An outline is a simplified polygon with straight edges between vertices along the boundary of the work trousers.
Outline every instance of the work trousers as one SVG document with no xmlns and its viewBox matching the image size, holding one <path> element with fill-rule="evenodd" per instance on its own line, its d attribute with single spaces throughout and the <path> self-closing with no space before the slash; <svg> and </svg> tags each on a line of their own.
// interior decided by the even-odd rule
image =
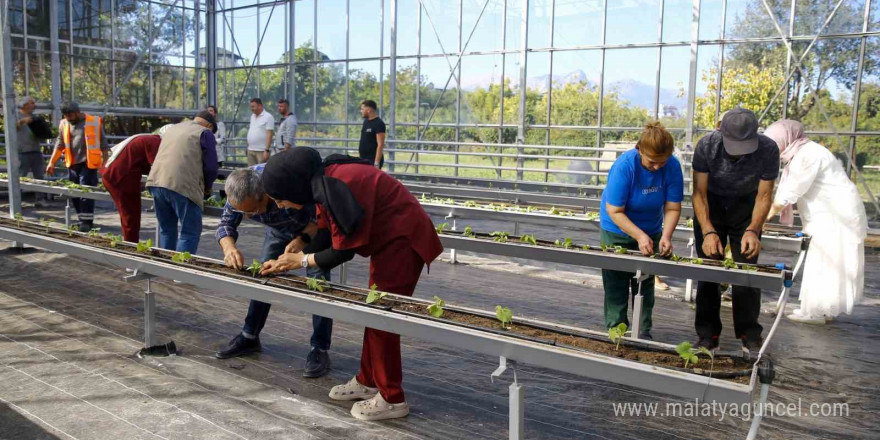
<svg viewBox="0 0 880 440">
<path fill-rule="evenodd" d="M 741 241 L 744 233 L 751 221 L 757 192 L 738 197 L 722 197 L 711 193 L 707 195 L 710 219 L 723 247 L 729 243 L 734 262 L 753 264 L 757 263 L 758 257 L 747 259 L 741 254 Z M 758 322 L 761 303 L 761 289 L 742 286 L 732 286 L 732 309 L 734 325 L 734 333 L 738 339 L 758 340 L 761 336 L 762 327 Z M 719 284 L 699 281 L 697 287 L 695 330 L 701 338 L 717 339 L 722 330 L 722 322 L 720 317 L 721 291 Z M 699 257 L 708 258 L 701 248 L 704 240 L 701 226 L 695 217 L 694 227 L 695 245 Z"/>
<path fill-rule="evenodd" d="M 189 252 L 194 255 L 197 251 L 202 229 L 202 211 L 196 203 L 179 193 L 162 187 L 149 187 L 153 198 L 157 221 L 159 225 L 159 247 L 180 252 Z M 180 233 L 178 238 L 178 223 L 180 223 Z"/>
<path fill-rule="evenodd" d="M 249 336 L 255 337 L 259 335 L 267 320 L 271 304 L 251 299 L 242 332 Z M 261 256 L 263 262 L 277 258 L 283 254 L 285 248 L 295 237 L 291 234 L 285 233 L 276 229 L 267 227 Z M 312 347 L 329 350 L 331 342 L 333 320 L 329 318 L 313 315 L 313 331 L 310 342 Z M 309 267 L 306 276 L 314 278 L 323 278 L 327 281 L 331 281 L 331 270 L 324 271 L 317 267 Z M 302 252 L 309 254 L 324 250 L 307 246 Z"/>
<path fill-rule="evenodd" d="M 111 181 L 105 178 L 103 181 L 105 187 L 110 194 L 117 208 L 119 214 L 124 241 L 135 243 L 139 241 L 139 236 L 141 221 L 141 177 L 139 173 L 133 173 L 126 176 L 119 182 Z"/>
<path fill-rule="evenodd" d="M 630 328 L 630 322 L 628 318 L 628 305 L 639 292 L 639 282 L 634 279 L 635 273 L 610 270 L 602 270 L 602 278 L 605 295 L 604 304 L 604 309 L 606 328 L 611 328 L 623 322 Z M 654 290 L 654 276 L 650 275 L 641 285 L 642 304 L 639 333 L 648 332 L 652 329 L 652 313 L 655 301 Z M 602 229 L 600 233 L 601 243 L 610 247 L 621 246 L 629 250 L 639 250 L 638 242 L 627 235 L 619 234 Z M 654 253 L 659 252 L 659 243 L 662 233 L 650 236 L 654 243 Z"/>
<path fill-rule="evenodd" d="M 248 167 L 253 166 L 264 162 L 263 158 L 264 156 L 264 151 L 260 151 L 246 150 L 246 156 Z"/>
<path fill-rule="evenodd" d="M 405 401 L 402 385 L 402 370 L 400 346 L 400 335 L 370 328 L 365 328 L 360 369 L 357 380 L 361 385 L 378 388 L 384 400 L 389 403 L 401 403 Z M 393 241 L 371 256 L 369 286 L 375 284 L 378 290 L 412 297 L 425 263 L 422 259 L 412 248 L 408 239 L 401 238 Z"/>
<path fill-rule="evenodd" d="M 72 165 L 68 169 L 68 180 L 76 184 L 92 186 L 97 186 L 98 182 L 98 169 L 89 169 L 85 161 L 81 163 Z M 91 199 L 81 198 L 70 198 L 77 213 L 81 230 L 85 226 L 90 228 L 93 225 L 95 201 Z"/>
</svg>

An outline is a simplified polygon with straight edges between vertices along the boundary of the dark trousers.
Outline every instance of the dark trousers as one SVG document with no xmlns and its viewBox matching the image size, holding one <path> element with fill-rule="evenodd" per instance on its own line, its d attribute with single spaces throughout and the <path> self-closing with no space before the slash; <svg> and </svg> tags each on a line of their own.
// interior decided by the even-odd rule
<svg viewBox="0 0 880 440">
<path fill-rule="evenodd" d="M 628 318 L 628 305 L 639 292 L 639 283 L 634 277 L 636 273 L 608 270 L 602 270 L 603 287 L 605 292 L 604 309 L 606 328 L 610 328 L 624 322 L 630 328 L 630 322 Z M 649 332 L 652 328 L 652 313 L 655 301 L 654 290 L 654 275 L 642 282 L 641 293 L 643 297 L 639 332 Z M 629 236 L 615 233 L 602 229 L 600 233 L 601 243 L 611 247 L 618 246 L 631 250 L 639 250 L 638 242 Z M 654 243 L 654 251 L 659 253 L 659 243 L 662 233 L 650 236 Z"/>
<path fill-rule="evenodd" d="M 276 259 L 283 254 L 285 247 L 295 238 L 291 235 L 267 226 L 260 260 L 264 262 L 272 259 Z M 259 335 L 267 320 L 271 304 L 255 300 L 251 300 L 242 333 L 255 336 Z M 311 346 L 326 350 L 330 349 L 333 319 L 313 315 L 313 333 L 310 340 Z M 330 271 L 324 271 L 317 267 L 307 269 L 308 277 L 323 278 L 330 281 Z M 322 250 L 308 247 L 303 252 L 312 253 Z"/>
<path fill-rule="evenodd" d="M 365 328 L 360 369 L 356 379 L 361 385 L 378 388 L 384 400 L 389 403 L 401 403 L 405 401 L 402 385 L 402 363 L 400 345 L 400 335 L 370 328 Z M 369 285 L 376 284 L 378 290 L 412 297 L 425 263 L 412 248 L 408 239 L 401 238 L 393 241 L 370 257 L 370 270 Z"/>
<path fill-rule="evenodd" d="M 741 239 L 751 220 L 757 193 L 739 197 L 722 197 L 709 193 L 707 199 L 711 221 L 723 246 L 729 243 L 733 259 L 738 263 L 756 264 L 758 257 L 747 259 L 741 254 Z M 732 306 L 735 336 L 740 339 L 759 339 L 763 328 L 758 322 L 761 303 L 761 289 L 739 286 L 733 286 Z M 719 284 L 700 281 L 697 285 L 695 328 L 698 336 L 705 338 L 717 338 L 723 329 L 720 315 L 721 293 Z M 702 229 L 695 217 L 694 232 L 696 249 L 700 258 L 708 258 L 702 250 L 703 238 Z"/>
<path fill-rule="evenodd" d="M 141 222 L 141 179 L 139 173 L 131 173 L 123 178 L 120 182 L 109 181 L 105 176 L 103 182 L 105 187 L 110 194 L 117 208 L 120 218 L 121 226 L 124 240 L 128 242 L 138 242 Z"/>
<path fill-rule="evenodd" d="M 85 161 L 79 164 L 75 164 L 68 168 L 68 180 L 76 184 L 92 186 L 97 186 L 98 182 L 98 169 L 89 169 Z M 94 209 L 95 203 L 93 199 L 79 198 L 72 198 L 71 200 L 77 213 L 81 229 L 84 223 L 90 227 L 94 219 Z"/>
</svg>

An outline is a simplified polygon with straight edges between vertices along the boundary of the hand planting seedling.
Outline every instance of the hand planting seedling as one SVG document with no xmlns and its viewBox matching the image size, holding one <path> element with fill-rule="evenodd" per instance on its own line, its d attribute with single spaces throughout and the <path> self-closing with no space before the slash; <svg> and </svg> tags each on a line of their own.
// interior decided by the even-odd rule
<svg viewBox="0 0 880 440">
<path fill-rule="evenodd" d="M 690 364 L 695 366 L 698 362 L 699 358 L 696 353 L 693 352 L 691 342 L 682 342 L 676 346 L 675 350 L 679 355 L 685 362 L 684 368 L 688 368 L 689 363 Z"/>
<path fill-rule="evenodd" d="M 251 265 L 250 265 L 245 269 L 250 272 L 251 272 L 252 276 L 252 277 L 256 278 L 262 267 L 262 265 L 258 260 L 254 259 L 253 258 Z"/>
<path fill-rule="evenodd" d="M 555 241 L 555 245 L 561 247 L 565 249 L 571 249 L 573 246 L 573 242 L 571 238 L 566 238 L 562 239 L 558 239 Z"/>
<path fill-rule="evenodd" d="M 503 243 L 509 242 L 508 241 L 509 232 L 499 231 L 495 231 L 490 234 L 491 237 L 493 237 L 493 241 Z"/>
<path fill-rule="evenodd" d="M 144 241 L 139 241 L 136 248 L 137 252 L 142 253 L 149 253 L 150 249 L 153 245 L 152 239 L 147 239 L 145 243 Z"/>
<path fill-rule="evenodd" d="M 428 310 L 430 315 L 436 318 L 440 318 L 443 314 L 444 311 L 443 308 L 446 302 L 437 296 L 433 296 L 435 302 L 428 306 Z"/>
<path fill-rule="evenodd" d="M 306 283 L 308 288 L 313 291 L 317 291 L 323 293 L 326 287 L 328 287 L 326 280 L 322 278 L 308 278 Z"/>
<path fill-rule="evenodd" d="M 95 238 L 99 237 L 100 233 L 100 228 L 93 228 L 88 232 L 88 236 L 94 238 Z"/>
<path fill-rule="evenodd" d="M 468 237 L 475 237 L 475 234 L 472 227 L 470 226 L 466 226 L 463 233 L 463 236 Z"/>
<path fill-rule="evenodd" d="M 437 225 L 435 229 L 436 229 L 437 233 L 440 234 L 449 227 L 449 224 L 447 223 L 442 223 L 438 225 Z"/>
<path fill-rule="evenodd" d="M 497 318 L 501 323 L 503 329 L 509 329 L 512 320 L 513 314 L 511 310 L 507 307 L 503 307 L 497 304 L 495 308 Z"/>
<path fill-rule="evenodd" d="M 730 258 L 726 258 L 723 262 L 722 264 L 724 268 L 731 269 L 739 269 L 738 265 L 734 260 Z"/>
<path fill-rule="evenodd" d="M 189 252 L 179 252 L 172 256 L 172 261 L 179 263 L 187 263 L 191 261 L 192 257 L 191 253 Z"/>
<path fill-rule="evenodd" d="M 537 242 L 534 236 L 534 235 L 525 234 L 520 237 L 520 241 L 524 243 L 532 244 L 533 245 L 537 245 Z"/>
<path fill-rule="evenodd" d="M 627 331 L 627 325 L 624 323 L 619 323 L 618 325 L 610 328 L 608 335 L 612 342 L 616 344 L 615 350 L 618 350 L 620 343 L 625 335 Z"/>
<path fill-rule="evenodd" d="M 78 232 L 79 230 L 79 226 L 77 225 L 72 225 L 67 228 L 68 234 L 68 235 L 72 237 L 74 232 Z"/>
<path fill-rule="evenodd" d="M 387 292 L 377 291 L 377 285 L 373 284 L 366 298 L 366 303 L 371 304 L 376 302 L 386 296 L 387 296 Z"/>
</svg>

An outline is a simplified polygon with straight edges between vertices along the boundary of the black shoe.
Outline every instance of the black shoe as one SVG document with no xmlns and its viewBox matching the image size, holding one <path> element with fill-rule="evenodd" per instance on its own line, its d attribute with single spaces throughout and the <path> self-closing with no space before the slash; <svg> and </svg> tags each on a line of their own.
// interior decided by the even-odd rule
<svg viewBox="0 0 880 440">
<path fill-rule="evenodd" d="M 244 337 L 241 333 L 230 341 L 229 346 L 226 350 L 215 353 L 215 357 L 219 359 L 225 359 L 242 356 L 248 354 L 262 351 L 261 343 L 258 337 L 251 339 Z"/>
<path fill-rule="evenodd" d="M 695 343 L 693 348 L 697 349 L 704 348 L 711 350 L 717 349 L 719 345 L 717 337 L 713 337 L 709 338 L 700 336 L 697 342 Z"/>
<path fill-rule="evenodd" d="M 653 341 L 653 338 L 650 332 L 650 331 L 639 332 L 638 338 L 644 340 Z"/>
<path fill-rule="evenodd" d="M 763 338 L 759 336 L 756 338 L 751 338 L 743 337 L 742 342 L 743 346 L 751 353 L 758 353 L 763 345 Z"/>
<path fill-rule="evenodd" d="M 326 350 L 322 350 L 316 347 L 313 347 L 307 357 L 303 373 L 303 377 L 308 378 L 318 378 L 327 374 L 330 369 L 330 361 L 329 354 Z"/>
<path fill-rule="evenodd" d="M 93 228 L 93 222 L 91 221 L 80 221 L 79 224 L 79 231 L 82 232 L 86 233 L 90 232 Z"/>
</svg>

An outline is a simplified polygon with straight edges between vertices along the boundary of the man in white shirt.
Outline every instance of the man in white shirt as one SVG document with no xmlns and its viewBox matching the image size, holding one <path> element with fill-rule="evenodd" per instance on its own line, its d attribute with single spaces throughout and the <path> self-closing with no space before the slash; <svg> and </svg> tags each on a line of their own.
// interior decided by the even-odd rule
<svg viewBox="0 0 880 440">
<path fill-rule="evenodd" d="M 217 130 L 215 134 L 216 144 L 215 143 L 217 155 L 218 165 L 222 167 L 225 160 L 225 151 L 226 131 L 224 122 L 220 121 L 217 114 L 217 107 L 214 105 L 207 105 L 207 111 L 213 115 L 217 123 Z"/>
<path fill-rule="evenodd" d="M 296 138 L 297 120 L 295 115 L 291 113 L 288 100 L 283 98 L 278 100 L 278 110 L 281 116 L 281 120 L 279 124 L 278 131 L 276 152 L 284 151 L 296 146 Z"/>
<path fill-rule="evenodd" d="M 248 166 L 253 166 L 257 164 L 267 162 L 269 158 L 272 145 L 274 130 L 274 117 L 266 111 L 260 98 L 252 98 L 250 101 L 250 108 L 252 112 L 250 120 L 250 124 L 247 135 L 247 162 Z"/>
</svg>

